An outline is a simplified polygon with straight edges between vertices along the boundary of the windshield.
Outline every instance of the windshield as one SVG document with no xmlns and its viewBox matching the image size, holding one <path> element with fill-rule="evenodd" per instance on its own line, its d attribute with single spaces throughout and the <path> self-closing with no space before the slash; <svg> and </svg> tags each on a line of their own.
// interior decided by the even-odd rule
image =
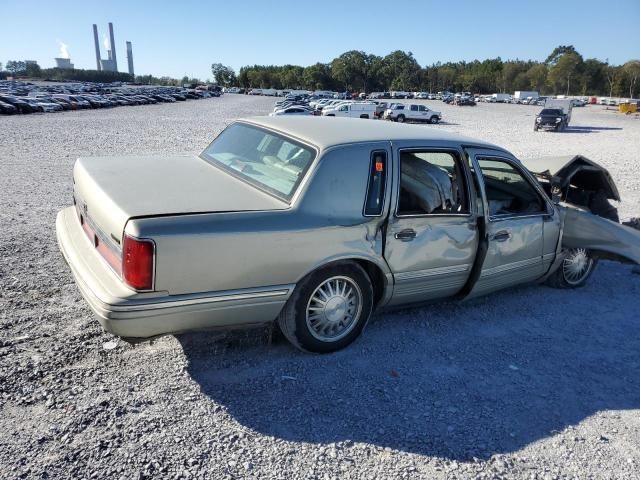
<svg viewBox="0 0 640 480">
<path fill-rule="evenodd" d="M 226 129 L 202 152 L 201 157 L 231 174 L 249 183 L 278 197 L 290 200 L 315 157 L 315 153 L 311 148 L 271 132 L 241 123 L 235 123 Z"/>
<path fill-rule="evenodd" d="M 543 115 L 555 115 L 557 116 L 562 114 L 563 113 L 559 110 L 555 109 L 543 109 L 540 114 Z"/>
</svg>

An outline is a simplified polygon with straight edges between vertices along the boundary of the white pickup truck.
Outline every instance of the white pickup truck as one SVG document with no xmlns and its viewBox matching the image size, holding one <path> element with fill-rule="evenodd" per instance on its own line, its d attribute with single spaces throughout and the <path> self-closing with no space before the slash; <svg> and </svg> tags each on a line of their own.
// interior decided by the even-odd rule
<svg viewBox="0 0 640 480">
<path fill-rule="evenodd" d="M 428 106 L 421 104 L 413 104 L 407 105 L 400 103 L 396 103 L 384 112 L 384 119 L 400 122 L 410 121 L 419 122 L 426 122 L 434 124 L 439 122 L 442 117 L 441 112 L 432 111 Z"/>
</svg>

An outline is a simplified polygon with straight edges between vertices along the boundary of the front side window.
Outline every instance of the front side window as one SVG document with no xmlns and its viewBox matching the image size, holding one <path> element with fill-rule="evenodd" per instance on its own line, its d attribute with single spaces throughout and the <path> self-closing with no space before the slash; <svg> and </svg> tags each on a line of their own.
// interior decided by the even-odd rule
<svg viewBox="0 0 640 480">
<path fill-rule="evenodd" d="M 490 216 L 515 215 L 529 215 L 546 213 L 546 205 L 541 196 L 521 173 L 513 166 L 504 160 L 479 158 L 478 162 L 483 175 Z"/>
<path fill-rule="evenodd" d="M 200 157 L 234 176 L 271 194 L 289 201 L 315 158 L 315 152 L 310 148 L 295 141 L 260 128 L 240 123 L 234 123 L 226 129 L 201 153 Z"/>
<path fill-rule="evenodd" d="M 422 105 L 421 106 L 420 104 L 419 109 L 421 112 L 425 112 L 429 110 L 428 109 L 426 106 Z"/>
<path fill-rule="evenodd" d="M 400 168 L 401 172 L 400 187 L 400 194 L 398 204 L 398 215 L 451 214 L 467 214 L 469 210 L 462 167 L 456 154 L 449 152 L 425 151 L 407 151 L 400 154 Z"/>
</svg>

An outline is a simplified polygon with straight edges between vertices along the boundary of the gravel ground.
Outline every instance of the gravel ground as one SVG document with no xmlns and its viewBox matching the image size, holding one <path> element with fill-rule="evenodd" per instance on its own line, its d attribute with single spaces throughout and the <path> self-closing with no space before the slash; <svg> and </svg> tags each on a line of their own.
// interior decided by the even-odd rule
<svg viewBox="0 0 640 480">
<path fill-rule="evenodd" d="M 130 346 L 102 332 L 77 290 L 55 245 L 54 215 L 71 201 L 71 166 L 80 155 L 199 151 L 233 118 L 269 111 L 274 99 L 226 95 L 222 98 L 174 104 L 0 118 L 0 478 L 279 478 L 286 479 L 511 478 L 640 479 L 640 317 L 638 313 L 640 278 L 629 267 L 603 261 L 585 289 L 562 291 L 536 286 L 519 288 L 464 304 L 442 303 L 419 309 L 377 315 L 361 339 L 345 351 L 325 356 L 303 355 L 264 329 L 228 334 L 197 333 Z M 622 218 L 640 215 L 640 179 L 636 176 L 640 141 L 640 120 L 591 107 L 574 110 L 573 126 L 567 133 L 533 133 L 535 107 L 481 104 L 472 109 L 429 102 L 444 114 L 446 125 L 424 126 L 468 134 L 500 144 L 522 157 L 579 152 L 607 166 L 618 183 L 624 202 L 619 206 Z"/>
</svg>

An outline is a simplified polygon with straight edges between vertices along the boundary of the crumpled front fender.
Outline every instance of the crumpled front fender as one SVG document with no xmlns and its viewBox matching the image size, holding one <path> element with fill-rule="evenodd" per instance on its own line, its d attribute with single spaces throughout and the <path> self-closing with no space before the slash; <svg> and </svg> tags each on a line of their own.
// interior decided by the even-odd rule
<svg viewBox="0 0 640 480">
<path fill-rule="evenodd" d="M 563 248 L 583 248 L 588 249 L 604 257 L 628 263 L 640 264 L 640 231 L 630 227 L 613 222 L 584 210 L 569 206 L 561 206 L 564 222 L 562 244 Z"/>
</svg>

